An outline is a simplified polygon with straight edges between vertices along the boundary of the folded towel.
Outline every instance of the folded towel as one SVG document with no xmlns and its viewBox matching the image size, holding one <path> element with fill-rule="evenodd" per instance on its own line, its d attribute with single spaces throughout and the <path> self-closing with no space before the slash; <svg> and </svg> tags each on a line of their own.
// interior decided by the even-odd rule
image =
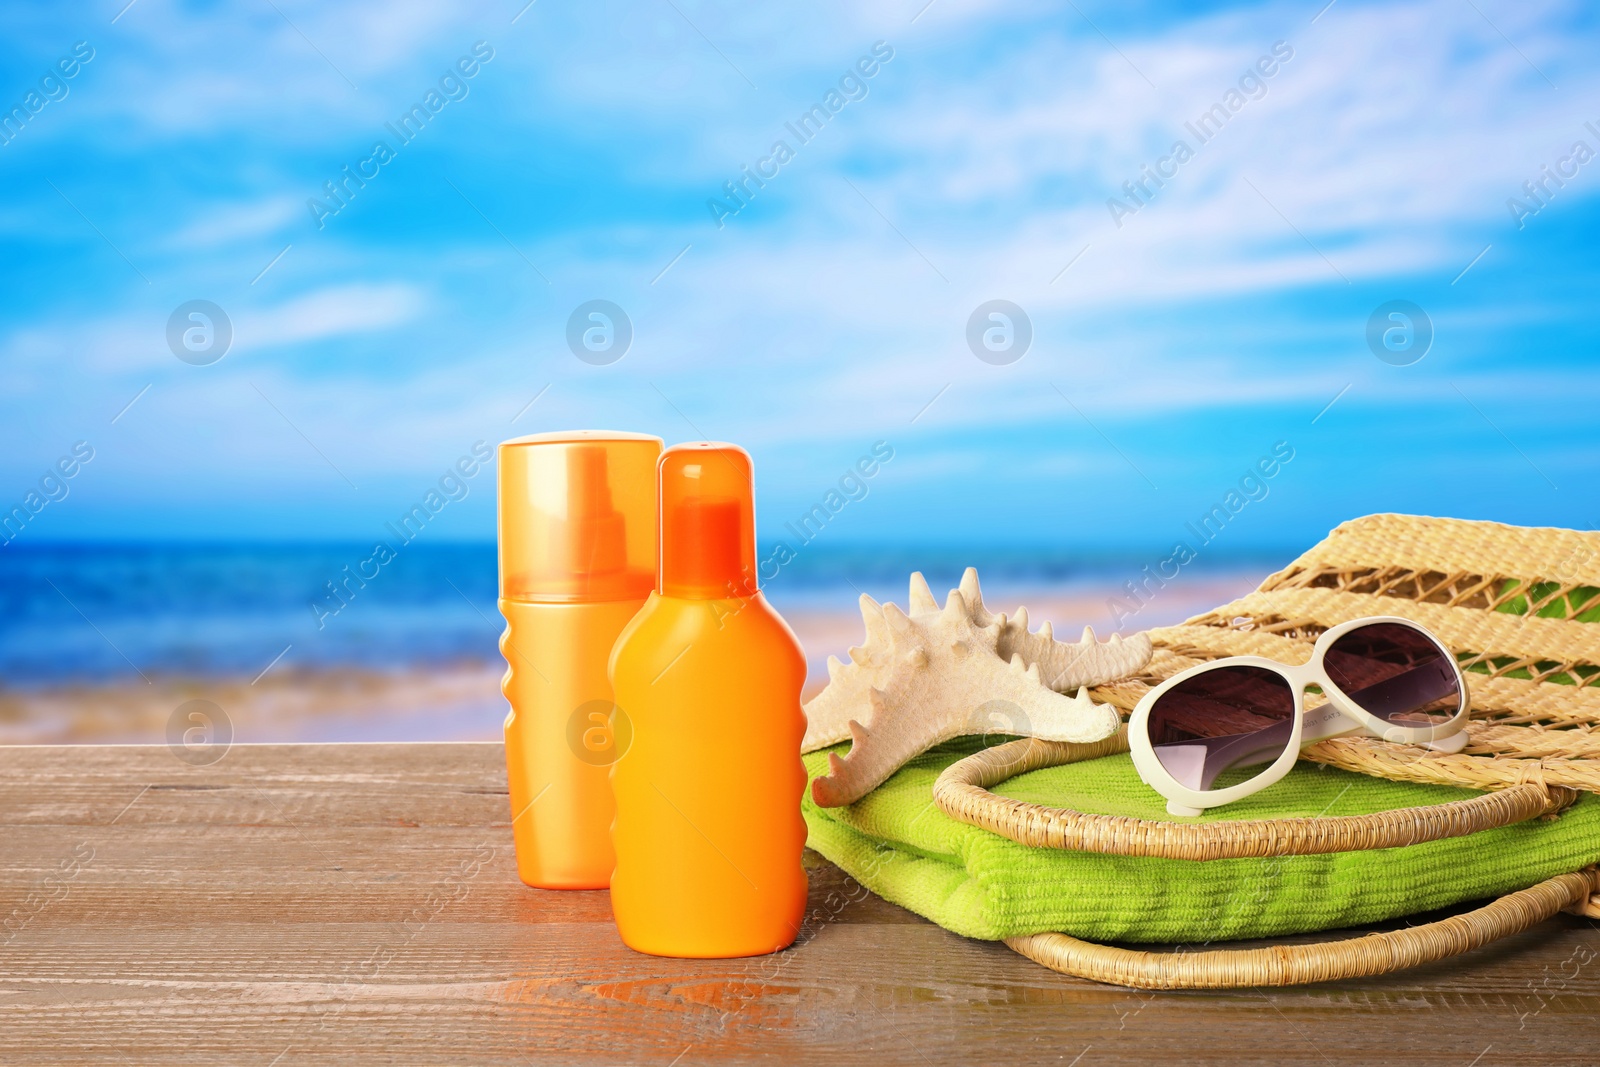
<svg viewBox="0 0 1600 1067">
<path fill-rule="evenodd" d="M 1360 925 L 1510 892 L 1600 861 L 1600 798 L 1588 793 L 1558 818 L 1523 823 L 1403 848 L 1280 858 L 1185 861 L 1033 848 L 947 817 L 932 802 L 932 784 L 943 769 L 978 746 L 964 739 L 923 754 L 854 806 L 823 809 L 804 799 L 809 845 L 877 894 L 968 938 L 994 939 L 1055 930 L 1095 941 L 1194 942 L 1262 937 Z M 1394 782 L 1304 762 L 1271 788 L 1191 821 L 1358 814 L 1465 799 L 1478 793 L 1453 787 Z M 1163 798 L 1139 780 L 1128 755 L 1124 754 L 1019 775 L 992 790 L 1000 796 L 1087 812 L 1166 820 Z M 826 750 L 803 757 L 810 777 L 827 773 Z"/>
</svg>

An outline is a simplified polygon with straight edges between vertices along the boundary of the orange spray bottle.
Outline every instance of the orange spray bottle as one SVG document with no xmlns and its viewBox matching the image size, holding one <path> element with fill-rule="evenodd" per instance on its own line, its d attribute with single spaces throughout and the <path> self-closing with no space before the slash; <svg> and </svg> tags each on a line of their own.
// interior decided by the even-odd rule
<svg viewBox="0 0 1600 1067">
<path fill-rule="evenodd" d="M 623 942 L 641 952 L 674 957 L 738 957 L 775 952 L 794 942 L 805 909 L 807 882 L 801 860 L 807 832 L 799 809 L 806 776 L 798 754 L 806 725 L 799 699 L 805 675 L 804 656 L 792 631 L 757 590 L 751 461 L 745 450 L 727 444 L 695 443 L 669 448 L 660 459 L 661 568 L 657 588 L 620 636 L 611 656 L 610 674 L 618 707 L 632 722 L 632 747 L 610 769 L 617 810 L 612 835 L 618 862 L 610 884 L 613 910 Z"/>
<path fill-rule="evenodd" d="M 606 888 L 614 866 L 610 830 L 613 807 L 607 768 L 628 745 L 626 730 L 616 715 L 605 667 L 614 640 L 655 588 L 657 548 L 656 466 L 663 441 L 648 435 L 600 431 L 572 431 L 520 437 L 499 445 L 499 513 L 500 609 L 508 623 L 499 644 L 509 666 L 501 686 L 511 706 L 504 727 L 513 834 L 519 875 L 527 885 L 553 889 Z"/>
</svg>

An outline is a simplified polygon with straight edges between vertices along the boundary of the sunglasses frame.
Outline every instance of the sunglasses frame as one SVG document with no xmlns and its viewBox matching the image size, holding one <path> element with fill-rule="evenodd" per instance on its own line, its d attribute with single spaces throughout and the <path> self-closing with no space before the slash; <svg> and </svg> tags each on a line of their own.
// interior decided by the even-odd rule
<svg viewBox="0 0 1600 1067">
<path fill-rule="evenodd" d="M 1131 756 L 1141 779 L 1168 799 L 1167 811 L 1172 815 L 1193 816 L 1249 796 L 1280 781 L 1292 768 L 1304 746 L 1327 738 L 1361 733 L 1393 743 L 1426 745 L 1441 751 L 1458 752 L 1467 744 L 1463 725 L 1470 714 L 1471 697 L 1467 681 L 1453 652 L 1431 631 L 1407 618 L 1375 616 L 1342 622 L 1318 637 L 1307 663 L 1293 666 L 1256 655 L 1234 656 L 1200 664 L 1180 672 L 1144 694 L 1129 717 L 1128 732 Z M 1194 790 L 1178 782 L 1161 763 L 1149 738 L 1148 720 L 1155 703 L 1169 690 L 1191 677 L 1226 666 L 1253 666 L 1268 670 L 1287 680 L 1294 699 L 1291 735 L 1283 751 L 1263 772 L 1242 783 L 1215 790 Z M 1358 707 L 1329 677 L 1324 666 L 1324 656 L 1333 643 L 1351 631 L 1375 624 L 1398 624 L 1421 633 L 1436 646 L 1454 671 L 1459 693 L 1459 709 L 1448 721 L 1429 727 L 1400 727 Z M 1313 684 L 1321 687 L 1328 703 L 1307 712 L 1304 701 L 1305 689 Z"/>
</svg>

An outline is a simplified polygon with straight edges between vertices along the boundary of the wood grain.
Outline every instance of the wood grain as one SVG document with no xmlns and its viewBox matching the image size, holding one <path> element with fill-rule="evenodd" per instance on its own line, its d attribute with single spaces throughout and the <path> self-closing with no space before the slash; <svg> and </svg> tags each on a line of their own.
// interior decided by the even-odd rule
<svg viewBox="0 0 1600 1067">
<path fill-rule="evenodd" d="M 997 944 L 962 939 L 878 899 L 810 853 L 811 915 L 796 949 L 751 961 L 679 961 L 640 956 L 620 944 L 604 893 L 533 891 L 516 880 L 502 749 L 490 744 L 236 746 L 212 767 L 189 767 L 161 746 L 0 748 L 0 1064 L 437 1064 L 793 1062 L 824 1057 L 876 1065 L 995 1062 L 1073 1064 L 1415 1063 L 1460 1066 L 1600 1063 L 1600 933 L 1592 921 L 1567 916 L 1460 959 L 1379 979 L 1264 992 L 1149 994 L 1073 980 L 1042 969 Z"/>
</svg>

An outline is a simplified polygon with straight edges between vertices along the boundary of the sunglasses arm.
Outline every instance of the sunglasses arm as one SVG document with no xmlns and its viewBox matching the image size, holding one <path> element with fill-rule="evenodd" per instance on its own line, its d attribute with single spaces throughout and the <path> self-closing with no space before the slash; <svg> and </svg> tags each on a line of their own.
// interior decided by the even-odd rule
<svg viewBox="0 0 1600 1067">
<path fill-rule="evenodd" d="M 1303 717 L 1302 746 L 1332 738 L 1372 732 L 1361 722 L 1342 713 L 1330 703 L 1306 712 Z M 1446 737 L 1431 741 L 1413 742 L 1429 749 L 1448 754 L 1460 753 L 1467 745 L 1468 739 L 1466 731 L 1462 730 Z M 1385 739 L 1397 743 L 1406 743 L 1403 739 L 1391 737 Z"/>
<path fill-rule="evenodd" d="M 1341 712 L 1331 704 L 1326 704 L 1303 713 L 1301 747 L 1323 740 L 1361 733 L 1366 728 L 1362 722 Z"/>
</svg>

